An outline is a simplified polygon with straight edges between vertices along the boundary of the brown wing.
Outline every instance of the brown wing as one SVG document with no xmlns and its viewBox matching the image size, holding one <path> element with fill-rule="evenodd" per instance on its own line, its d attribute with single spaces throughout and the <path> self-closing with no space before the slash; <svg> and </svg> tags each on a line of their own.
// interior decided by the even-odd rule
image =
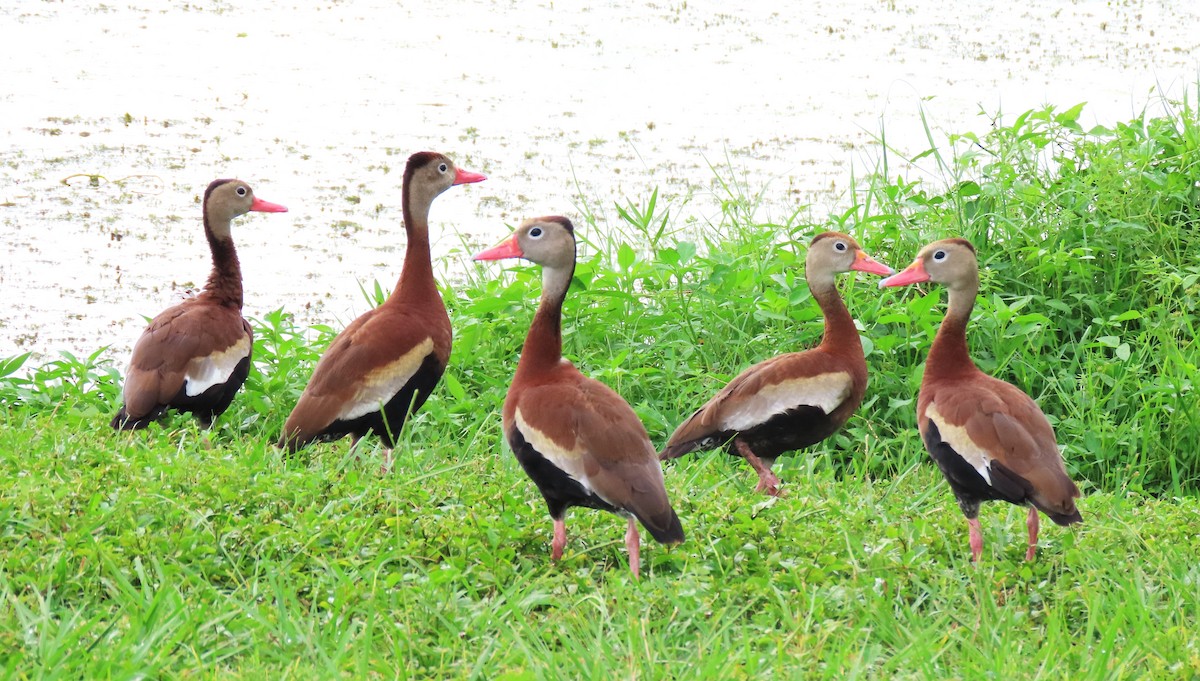
<svg viewBox="0 0 1200 681">
<path fill-rule="evenodd" d="M 310 380 L 284 426 L 284 439 L 305 442 L 316 436 L 336 420 L 357 417 L 359 411 L 375 410 L 398 392 L 431 353 L 444 366 L 448 360 L 451 342 L 448 321 L 444 326 L 414 311 L 385 304 L 360 316 L 338 335 L 319 361 Z"/>
<path fill-rule="evenodd" d="M 774 357 L 749 367 L 733 379 L 707 403 L 681 424 L 669 439 L 663 454 L 669 458 L 671 449 L 711 437 L 719 433 L 745 429 L 787 409 L 805 405 L 817 407 L 828 413 L 841 404 L 853 389 L 853 372 L 840 357 L 816 349 Z"/>
<path fill-rule="evenodd" d="M 976 374 L 971 380 L 938 386 L 921 410 L 922 429 L 930 418 L 938 422 L 941 438 L 977 468 L 988 464 L 983 459 L 997 462 L 1030 483 L 1035 504 L 1049 513 L 1073 516 L 1076 512 L 1073 499 L 1079 496 L 1079 490 L 1066 473 L 1053 430 L 1044 414 L 1033 400 L 1015 386 L 982 374 Z"/>
<path fill-rule="evenodd" d="M 166 310 L 153 319 L 134 347 L 123 391 L 126 412 L 130 418 L 140 418 L 158 406 L 166 404 L 183 389 L 189 365 L 196 360 L 220 353 L 246 340 L 249 336 L 246 325 L 238 309 L 195 297 Z"/>
<path fill-rule="evenodd" d="M 658 538 L 673 531 L 679 534 L 664 541 L 682 541 L 682 531 L 667 496 L 661 467 L 644 426 L 625 400 L 605 385 L 575 372 L 575 378 L 530 386 L 521 391 L 513 410 L 515 425 L 545 458 L 613 506 L 631 512 Z"/>
</svg>

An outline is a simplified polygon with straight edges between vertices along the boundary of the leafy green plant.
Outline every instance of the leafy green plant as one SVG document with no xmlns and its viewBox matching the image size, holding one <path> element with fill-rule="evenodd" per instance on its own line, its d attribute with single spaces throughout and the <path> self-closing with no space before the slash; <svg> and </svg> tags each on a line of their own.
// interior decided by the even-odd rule
<svg viewBox="0 0 1200 681">
<path fill-rule="evenodd" d="M 715 170 L 713 223 L 677 225 L 678 205 L 696 198 L 660 196 L 577 208 L 584 243 L 564 318 L 565 355 L 629 399 L 656 442 L 742 368 L 777 353 L 813 345 L 821 335 L 820 315 L 802 275 L 806 243 L 826 228 L 848 231 L 875 257 L 901 267 L 931 239 L 957 235 L 972 239 L 981 255 L 983 285 L 968 334 L 980 367 L 1026 389 L 1052 418 L 1071 471 L 1084 487 L 1082 527 L 1045 529 L 1038 561 L 1024 563 L 1023 509 L 987 506 L 985 560 L 969 567 L 962 518 L 914 431 L 914 403 L 926 354 L 945 310 L 945 294 L 936 287 L 880 292 L 872 279 L 845 274 L 838 284 L 860 328 L 871 374 L 866 401 L 841 434 L 778 463 L 791 494 L 785 499 L 755 498 L 746 466 L 726 455 L 694 456 L 666 467 L 667 487 L 689 538 L 679 547 L 644 546 L 645 580 L 628 578 L 620 527 L 598 514 L 574 514 L 568 552 L 557 566 L 547 560 L 551 526 L 535 491 L 502 441 L 499 412 L 541 289 L 537 267 L 462 264 L 462 274 L 441 287 L 456 330 L 451 364 L 433 396 L 406 428 L 390 477 L 379 478 L 375 441 L 316 443 L 305 458 L 286 459 L 271 445 L 335 328 L 300 328 L 284 309 L 255 318 L 254 367 L 242 392 L 208 438 L 186 419 L 140 433 L 115 433 L 104 425 L 118 403 L 119 373 L 104 351 L 30 367 L 27 355 L 0 360 L 0 669 L 17 678 L 173 677 L 177 676 L 538 679 L 567 677 L 730 678 L 777 676 L 855 678 L 976 678 L 1018 668 L 1029 678 L 1186 678 L 1198 675 L 1197 503 L 1200 463 L 1195 320 L 1200 298 L 1197 246 L 1200 128 L 1194 103 L 1180 103 L 1171 115 L 1082 131 L 1079 108 L 1035 110 L 930 148 L 906 161 L 929 166 L 936 181 L 911 180 L 896 172 L 896 151 L 884 145 L 878 168 L 856 176 L 848 207 L 824 217 L 788 205 L 779 221 L 729 162 Z M 377 282 L 362 291 L 373 304 L 387 293 Z"/>
</svg>

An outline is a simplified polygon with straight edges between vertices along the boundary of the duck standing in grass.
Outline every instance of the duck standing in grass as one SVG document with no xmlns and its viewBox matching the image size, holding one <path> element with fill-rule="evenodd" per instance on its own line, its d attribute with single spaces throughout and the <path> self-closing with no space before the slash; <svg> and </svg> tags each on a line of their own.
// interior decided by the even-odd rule
<svg viewBox="0 0 1200 681">
<path fill-rule="evenodd" d="M 249 212 L 286 212 L 286 207 L 256 198 L 249 185 L 237 179 L 218 179 L 208 185 L 202 201 L 203 225 L 214 267 L 200 294 L 162 312 L 153 319 L 135 344 L 123 387 L 123 404 L 111 422 L 111 428 L 127 430 L 141 429 L 163 416 L 168 409 L 191 412 L 203 427 L 208 428 L 228 407 L 248 376 L 253 342 L 252 328 L 242 316 L 243 294 L 241 269 L 231 234 L 231 220 Z"/>
<path fill-rule="evenodd" d="M 424 403 L 446 369 L 451 349 L 452 332 L 449 317 L 433 276 L 428 225 L 429 212 L 434 199 L 452 186 L 483 181 L 485 176 L 459 169 L 443 154 L 422 151 L 409 157 L 402 184 L 402 211 L 408 239 L 403 268 L 396 287 L 384 303 L 358 317 L 336 337 L 320 359 L 311 378 L 285 424 L 278 445 L 293 453 L 317 440 L 328 441 L 352 434 L 355 442 L 370 431 L 376 433 L 384 444 L 383 473 L 390 467 L 391 452 L 409 414 L 416 412 Z"/>
<path fill-rule="evenodd" d="M 810 290 L 825 316 L 825 330 L 821 344 L 808 350 L 780 355 L 751 366 L 739 374 L 673 432 L 660 456 L 663 460 L 679 457 L 694 451 L 721 447 L 743 457 L 759 475 L 756 491 L 779 496 L 779 478 L 770 470 L 779 454 L 817 443 L 839 430 L 859 406 L 867 388 L 867 369 L 862 344 L 853 320 L 837 290 L 834 275 L 852 270 L 884 275 L 893 271 L 868 256 L 850 236 L 836 232 L 825 232 L 813 238 L 806 257 L 805 274 Z"/>
<path fill-rule="evenodd" d="M 604 384 L 582 375 L 562 354 L 561 311 L 576 265 L 576 242 L 572 223 L 566 217 L 552 216 L 525 221 L 505 243 L 475 255 L 476 260 L 524 258 L 543 266 L 543 292 L 504 403 L 503 431 L 517 459 L 543 495 L 554 524 L 551 559 L 560 560 L 566 543 L 565 514 L 568 507 L 581 506 L 613 512 L 628 517 L 626 540 L 631 570 L 636 578 L 640 572 L 640 538 L 635 521 L 640 521 L 658 542 L 672 545 L 685 539 L 681 524 L 668 499 L 660 465 L 643 424 L 624 399 Z"/>
<path fill-rule="evenodd" d="M 1074 500 L 1081 492 L 1067 474 L 1052 427 L 1038 405 L 1024 392 L 1008 383 L 982 373 L 970 359 L 965 331 L 979 287 L 977 256 L 971 243 L 962 239 L 947 239 L 926 245 L 907 269 L 880 282 L 882 288 L 931 281 L 946 285 L 949 290 L 949 307 L 929 352 L 917 402 L 918 427 L 927 450 L 944 475 L 968 523 L 971 561 L 978 561 L 984 545 L 978 515 L 982 501 L 999 500 L 1029 507 L 1027 519 L 1028 539 L 1026 561 L 1035 557 L 1039 527 L 1039 509 L 1059 526 L 1083 522 Z"/>
</svg>

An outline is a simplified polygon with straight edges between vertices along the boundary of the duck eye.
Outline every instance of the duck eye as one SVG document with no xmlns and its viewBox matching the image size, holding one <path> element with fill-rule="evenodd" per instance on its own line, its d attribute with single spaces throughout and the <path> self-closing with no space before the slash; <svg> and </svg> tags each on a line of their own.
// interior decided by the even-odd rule
<svg viewBox="0 0 1200 681">
<path fill-rule="evenodd" d="M 447 172 L 449 166 L 445 163 L 441 163 L 439 166 L 439 172 L 443 173 Z"/>
<path fill-rule="evenodd" d="M 937 250 L 933 255 L 933 260 L 936 262 L 941 262 L 945 260 L 947 256 L 946 252 L 942 250 Z"/>
<path fill-rule="evenodd" d="M 533 227 L 529 232 L 529 236 L 532 238 L 539 238 L 542 236 L 543 232 L 542 228 L 538 227 Z"/>
<path fill-rule="evenodd" d="M 236 192 L 238 195 L 243 197 L 247 195 L 247 188 L 244 186 L 239 186 L 236 188 Z"/>
<path fill-rule="evenodd" d="M 845 242 L 837 241 L 834 246 L 837 251 L 844 252 L 847 250 L 847 246 Z"/>
</svg>

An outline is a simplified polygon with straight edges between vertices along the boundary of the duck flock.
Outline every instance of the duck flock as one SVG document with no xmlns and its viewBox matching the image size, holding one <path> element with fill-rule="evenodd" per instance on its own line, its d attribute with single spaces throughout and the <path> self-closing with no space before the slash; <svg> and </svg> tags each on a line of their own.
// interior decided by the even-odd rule
<svg viewBox="0 0 1200 681">
<path fill-rule="evenodd" d="M 966 328 L 979 286 L 977 257 L 971 242 L 952 238 L 929 243 L 899 274 L 871 257 L 847 234 L 825 231 L 810 242 L 805 264 L 807 283 L 826 320 L 823 338 L 815 348 L 771 357 L 745 369 L 679 425 L 659 453 L 629 404 L 609 387 L 582 374 L 562 354 L 562 308 L 576 265 L 576 229 L 566 216 L 527 219 L 507 240 L 474 256 L 476 260 L 524 258 L 542 266 L 543 291 L 503 406 L 503 432 L 518 461 L 542 494 L 554 525 L 551 558 L 558 561 L 566 545 L 566 509 L 579 505 L 617 513 L 629 519 L 626 540 L 632 574 L 639 575 L 640 523 L 660 544 L 682 543 L 684 529 L 668 498 L 660 461 L 717 448 L 745 459 L 758 475 L 757 492 L 782 494 L 772 466 L 780 454 L 814 444 L 837 432 L 861 404 L 867 387 L 867 367 L 859 335 L 834 282 L 838 273 L 860 271 L 882 276 L 881 288 L 936 281 L 949 289 L 948 310 L 929 352 L 917 402 L 917 426 L 928 452 L 945 477 L 967 521 L 972 561 L 980 559 L 983 542 L 978 516 L 982 501 L 1000 500 L 1029 507 L 1027 561 L 1035 558 L 1040 511 L 1060 526 L 1083 522 L 1075 500 L 1081 493 L 1067 474 L 1050 422 L 1023 390 L 980 372 L 967 353 Z M 424 151 L 410 156 L 403 177 L 403 214 L 408 246 L 398 284 L 385 302 L 349 323 L 325 351 L 281 432 L 277 446 L 293 453 L 313 442 L 375 435 L 384 445 L 383 473 L 389 469 L 392 449 L 407 417 L 423 406 L 447 367 L 453 338 L 450 320 L 432 273 L 428 219 L 433 199 L 454 185 L 484 181 L 486 176 L 460 169 L 444 154 Z M 206 428 L 229 407 L 249 372 L 254 335 L 242 313 L 242 274 L 231 234 L 231 221 L 248 212 L 286 212 L 286 207 L 257 198 L 247 182 L 221 178 L 208 185 L 203 198 L 203 222 L 214 266 L 202 293 L 156 315 L 135 344 L 123 387 L 123 404 L 110 423 L 115 429 L 142 429 L 172 409 L 193 414 Z"/>
</svg>

